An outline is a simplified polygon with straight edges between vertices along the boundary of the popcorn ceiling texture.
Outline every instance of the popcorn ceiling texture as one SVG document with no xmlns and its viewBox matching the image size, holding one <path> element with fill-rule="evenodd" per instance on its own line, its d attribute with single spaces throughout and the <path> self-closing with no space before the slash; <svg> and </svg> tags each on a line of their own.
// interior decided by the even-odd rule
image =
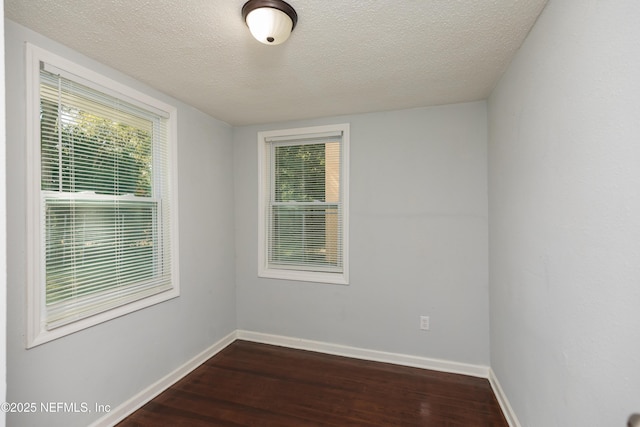
<svg viewBox="0 0 640 427">
<path fill-rule="evenodd" d="M 543 8 L 547 0 L 376 0 L 344 1 L 288 0 L 300 16 L 298 25 L 288 41 L 278 46 L 264 46 L 252 38 L 241 17 L 240 11 L 245 0 L 132 1 L 128 0 L 5 0 L 6 17 L 158 89 L 232 125 L 241 125 L 473 101 L 487 98 Z"/>
</svg>

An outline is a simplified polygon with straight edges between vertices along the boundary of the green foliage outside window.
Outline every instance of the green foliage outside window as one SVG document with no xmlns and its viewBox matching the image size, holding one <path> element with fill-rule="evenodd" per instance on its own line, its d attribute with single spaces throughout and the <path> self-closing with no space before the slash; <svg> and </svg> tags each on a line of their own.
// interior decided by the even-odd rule
<svg viewBox="0 0 640 427">
<path fill-rule="evenodd" d="M 72 107 L 60 106 L 51 100 L 41 97 L 41 187 L 43 191 L 55 192 L 50 196 L 45 195 L 46 249 L 46 303 L 49 304 L 149 279 L 154 275 L 154 228 L 158 205 L 152 198 L 152 126 L 148 120 L 133 118 L 143 125 L 138 127 Z M 139 196 L 134 199 L 101 198 L 98 196 L 125 196 Z M 68 198 L 58 195 L 69 194 Z"/>
<path fill-rule="evenodd" d="M 63 107 L 59 113 L 57 105 L 43 100 L 41 110 L 42 190 L 69 192 L 89 191 L 98 194 L 116 195 L 133 194 L 139 196 L 151 196 L 151 155 L 152 139 L 150 130 L 137 128 L 86 112 Z"/>
<path fill-rule="evenodd" d="M 324 204 L 326 200 L 326 170 L 325 143 L 317 144 L 281 145 L 274 147 L 274 181 L 275 202 L 272 207 L 272 224 L 270 262 L 286 265 L 297 265 L 302 264 L 324 266 L 329 262 L 326 255 L 327 223 L 328 216 L 337 214 L 335 207 Z"/>
<path fill-rule="evenodd" d="M 280 202 L 309 202 L 325 200 L 325 144 L 306 144 L 302 145 L 287 145 L 275 147 L 275 201 Z"/>
</svg>

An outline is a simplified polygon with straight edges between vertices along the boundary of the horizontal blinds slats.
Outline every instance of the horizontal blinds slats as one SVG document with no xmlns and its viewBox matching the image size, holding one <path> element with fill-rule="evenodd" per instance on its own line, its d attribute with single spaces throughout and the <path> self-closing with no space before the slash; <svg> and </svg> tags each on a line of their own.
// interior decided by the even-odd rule
<svg viewBox="0 0 640 427">
<path fill-rule="evenodd" d="M 299 145 L 307 143 L 321 143 L 334 141 L 340 141 L 342 135 L 342 131 L 331 131 L 327 132 L 313 133 L 302 135 L 283 135 L 268 137 L 264 139 L 268 143 L 278 142 L 283 143 L 291 143 L 289 144 Z"/>
<path fill-rule="evenodd" d="M 104 298 L 104 294 L 98 294 L 85 298 L 79 298 L 72 300 L 73 302 L 62 304 L 48 308 L 48 312 L 47 329 L 54 329 L 84 318 L 98 314 L 138 300 L 152 296 L 170 289 L 172 285 L 168 282 L 161 284 L 141 284 L 123 289 L 116 292 L 112 290 L 108 291 L 110 298 Z"/>
<path fill-rule="evenodd" d="M 268 194 L 267 209 L 267 257 L 269 266 L 277 268 L 325 272 L 343 272 L 343 267 L 342 238 L 343 240 L 341 174 L 341 139 L 334 135 L 308 136 L 303 138 L 279 140 L 270 142 L 266 160 L 269 177 L 265 194 Z"/>
<path fill-rule="evenodd" d="M 342 261 L 340 240 L 342 225 L 338 213 L 340 205 L 333 207 L 295 207 L 289 206 L 271 207 L 271 232 L 269 238 L 271 250 L 269 260 L 275 264 L 281 264 L 324 267 L 322 270 L 341 271 Z"/>
<path fill-rule="evenodd" d="M 47 75 L 52 75 L 71 82 L 75 82 L 87 88 L 92 89 L 106 98 L 121 100 L 135 106 L 137 110 L 149 112 L 150 115 L 165 118 L 170 118 L 167 112 L 147 104 L 131 98 L 114 90 L 107 88 L 99 84 L 70 72 L 63 70 L 48 63 L 42 62 L 40 64 L 41 71 L 45 71 Z"/>
<path fill-rule="evenodd" d="M 49 190 L 70 191 L 92 191 L 105 194 L 125 194 L 150 195 L 152 173 L 151 166 L 152 156 L 157 156 L 158 165 L 164 164 L 166 154 L 162 151 L 152 152 L 152 140 L 166 146 L 166 132 L 161 132 L 159 118 L 152 118 L 146 111 L 138 111 L 135 107 L 107 97 L 91 89 L 43 72 L 41 90 L 42 115 L 41 138 L 43 188 Z"/>
<path fill-rule="evenodd" d="M 171 207 L 169 203 L 168 146 L 166 122 L 164 118 L 90 87 L 41 70 L 41 199 L 44 226 L 43 241 L 45 264 L 45 325 L 50 329 L 171 289 L 171 232 L 170 227 Z"/>
<path fill-rule="evenodd" d="M 80 297 L 87 295 L 95 294 L 97 290 L 102 289 L 110 291 L 130 287 L 128 286 L 121 286 L 114 284 L 107 276 L 101 277 L 97 276 L 95 284 L 90 287 L 86 286 L 72 289 L 67 289 L 61 290 L 55 294 L 52 302 L 48 304 L 48 308 L 54 306 L 56 302 L 62 300 L 66 304 L 68 299 Z M 171 279 L 168 277 L 159 277 L 164 280 L 148 280 L 148 277 L 141 274 L 139 275 L 131 275 L 129 278 L 138 282 L 146 281 L 146 282 L 151 288 Z"/>
<path fill-rule="evenodd" d="M 45 105 L 49 103 L 56 104 L 60 103 L 68 108 L 65 113 L 71 117 L 75 110 L 89 109 L 95 111 L 101 117 L 132 126 L 143 130 L 150 131 L 149 122 L 160 116 L 159 114 L 153 114 L 130 103 L 108 95 L 104 93 L 74 81 L 62 78 L 58 75 L 42 71 L 41 76 L 41 100 Z"/>
</svg>

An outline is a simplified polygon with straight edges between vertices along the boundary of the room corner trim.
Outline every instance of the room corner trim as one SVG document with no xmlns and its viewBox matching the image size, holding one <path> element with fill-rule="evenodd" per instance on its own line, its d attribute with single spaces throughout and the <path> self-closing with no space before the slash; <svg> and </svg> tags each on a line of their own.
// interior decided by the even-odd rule
<svg viewBox="0 0 640 427">
<path fill-rule="evenodd" d="M 323 342 L 262 333 L 243 330 L 237 330 L 237 339 L 317 352 L 366 360 L 420 368 L 484 378 L 488 378 L 490 369 L 486 366 L 469 364 L 422 357 L 347 346 Z"/>
<path fill-rule="evenodd" d="M 490 367 L 489 371 L 489 375 L 488 379 L 504 415 L 510 427 L 522 427 L 502 388 L 494 371 Z"/>
<path fill-rule="evenodd" d="M 491 367 L 484 366 L 381 351 L 290 337 L 243 330 L 235 330 L 224 337 L 164 377 L 121 404 L 115 407 L 108 413 L 93 422 L 89 427 L 113 426 L 131 414 L 164 391 L 236 340 L 242 340 L 347 357 L 364 360 L 380 362 L 470 376 L 488 379 L 504 415 L 510 427 L 521 427 Z"/>
<path fill-rule="evenodd" d="M 167 375 L 129 399 L 111 410 L 111 411 L 91 424 L 90 427 L 109 426 L 113 426 L 128 416 L 191 372 L 207 360 L 215 355 L 236 340 L 236 330 L 230 333 Z"/>
</svg>

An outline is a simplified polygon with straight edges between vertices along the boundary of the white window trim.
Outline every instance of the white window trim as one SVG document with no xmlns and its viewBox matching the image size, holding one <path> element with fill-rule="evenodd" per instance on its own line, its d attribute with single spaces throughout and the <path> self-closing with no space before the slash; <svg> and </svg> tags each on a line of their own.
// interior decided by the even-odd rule
<svg viewBox="0 0 640 427">
<path fill-rule="evenodd" d="M 259 132 L 257 140 L 258 146 L 258 236 L 258 276 L 265 278 L 348 285 L 349 281 L 349 136 L 350 127 L 348 123 L 300 128 Z M 268 138 L 288 139 L 301 139 L 306 136 L 335 132 L 342 132 L 341 166 L 341 189 L 343 196 L 343 212 L 342 237 L 343 269 L 342 273 L 305 271 L 301 270 L 269 268 L 267 260 L 266 217 L 265 188 L 264 190 L 266 152 Z"/>
<path fill-rule="evenodd" d="M 26 75 L 27 175 L 26 179 L 27 187 L 27 299 L 27 324 L 26 347 L 30 348 L 124 315 L 180 296 L 178 239 L 177 150 L 177 109 L 172 106 L 36 46 L 26 42 Z M 170 202 L 172 206 L 171 225 L 172 289 L 95 315 L 51 330 L 46 329 L 44 321 L 45 294 L 42 284 L 45 272 L 44 257 L 41 242 L 41 225 L 44 215 L 40 207 L 40 182 L 41 178 L 40 161 L 40 126 L 39 109 L 40 65 L 43 62 L 77 76 L 85 82 L 92 82 L 100 86 L 102 91 L 137 105 L 142 105 L 152 111 L 164 113 L 167 118 L 168 136 L 169 173 L 171 181 Z"/>
</svg>

